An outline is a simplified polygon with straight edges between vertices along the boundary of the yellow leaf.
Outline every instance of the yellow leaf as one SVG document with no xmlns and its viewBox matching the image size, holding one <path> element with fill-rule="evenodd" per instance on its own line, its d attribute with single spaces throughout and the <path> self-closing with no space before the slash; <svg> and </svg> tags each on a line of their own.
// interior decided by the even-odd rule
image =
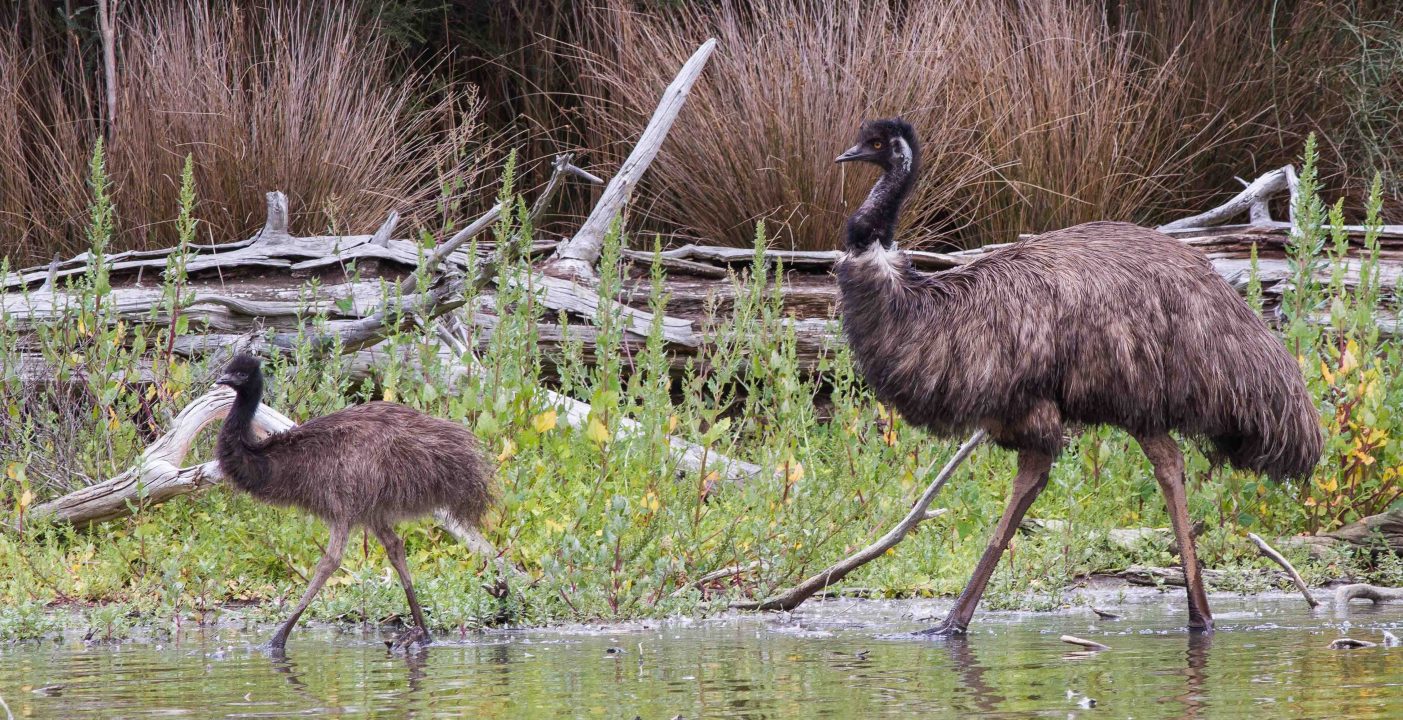
<svg viewBox="0 0 1403 720">
<path fill-rule="evenodd" d="M 895 446 L 898 442 L 898 437 L 894 423 L 887 427 L 882 436 L 885 443 L 889 446 Z"/>
<path fill-rule="evenodd" d="M 1327 365 L 1322 360 L 1321 367 L 1321 374 L 1327 383 L 1333 384 L 1335 380 L 1334 376 Z"/>
<path fill-rule="evenodd" d="M 1347 342 L 1346 347 L 1341 359 L 1340 370 L 1341 375 L 1347 374 L 1355 369 L 1359 366 L 1358 358 L 1359 350 L 1358 346 L 1355 340 L 1351 339 Z"/>
<path fill-rule="evenodd" d="M 19 505 L 21 510 L 29 507 L 33 500 L 33 494 L 31 490 L 25 488 L 19 499 Z"/>
<path fill-rule="evenodd" d="M 599 444 L 603 444 L 607 442 L 611 439 L 610 433 L 603 423 L 598 418 L 592 418 L 587 426 L 586 435 L 589 439 Z"/>
<path fill-rule="evenodd" d="M 798 462 L 787 463 L 787 481 L 790 483 L 796 483 L 803 479 L 805 472 L 804 466 Z"/>
<path fill-rule="evenodd" d="M 497 457 L 498 462 L 504 462 L 512 457 L 516 454 L 517 447 L 514 441 L 510 439 L 503 439 L 503 450 Z"/>
<path fill-rule="evenodd" d="M 675 415 L 670 415 L 667 420 L 666 430 L 667 434 L 673 434 L 679 423 L 679 418 Z"/>
<path fill-rule="evenodd" d="M 557 426 L 557 413 L 554 409 L 543 412 L 532 419 L 532 427 L 539 433 L 545 433 Z"/>
<path fill-rule="evenodd" d="M 1337 478 L 1332 477 L 1318 483 L 1319 487 L 1326 492 L 1334 492 L 1338 486 Z"/>
</svg>

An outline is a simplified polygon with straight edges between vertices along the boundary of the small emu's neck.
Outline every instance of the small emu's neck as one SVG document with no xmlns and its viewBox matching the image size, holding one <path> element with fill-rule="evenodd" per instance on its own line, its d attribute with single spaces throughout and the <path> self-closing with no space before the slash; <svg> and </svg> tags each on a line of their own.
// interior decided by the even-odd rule
<svg viewBox="0 0 1403 720">
<path fill-rule="evenodd" d="M 261 401 L 261 387 L 237 389 L 235 399 L 220 431 L 217 442 L 217 454 L 223 471 L 237 486 L 254 493 L 266 483 L 266 464 L 263 457 L 262 444 L 255 437 L 251 426 Z"/>
<path fill-rule="evenodd" d="M 913 161 L 910 165 L 901 165 L 885 170 L 863 203 L 849 219 L 847 226 L 846 246 L 850 252 L 859 253 L 877 242 L 886 248 L 893 248 L 895 231 L 899 221 L 902 204 L 912 189 L 917 167 Z"/>
</svg>

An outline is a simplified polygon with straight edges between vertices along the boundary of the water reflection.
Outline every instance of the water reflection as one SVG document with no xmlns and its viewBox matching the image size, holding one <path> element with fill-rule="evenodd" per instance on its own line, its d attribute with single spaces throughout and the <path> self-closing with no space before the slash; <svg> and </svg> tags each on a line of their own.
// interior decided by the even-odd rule
<svg viewBox="0 0 1403 720">
<path fill-rule="evenodd" d="M 1344 618 L 1309 615 L 1286 598 L 1279 602 L 1215 601 L 1222 620 L 1215 636 L 1187 635 L 1177 623 L 1182 614 L 1160 601 L 1128 608 L 1121 623 L 1099 623 L 1073 613 L 1019 616 L 987 614 L 974 635 L 939 641 L 884 638 L 915 626 L 899 604 L 824 605 L 790 619 L 756 616 L 700 624 L 680 623 L 646 629 L 504 632 L 441 639 L 422 653 L 392 656 L 375 638 L 310 629 L 281 660 L 254 649 L 259 633 L 229 630 L 191 636 L 174 645 L 143 642 L 87 646 L 80 642 L 0 645 L 0 691 L 17 717 L 96 717 L 180 714 L 202 717 L 316 715 L 664 718 L 1029 717 L 1253 718 L 1265 716 L 1403 717 L 1403 652 L 1393 649 L 1332 652 L 1323 647 L 1342 630 Z M 1349 634 L 1360 637 L 1403 626 L 1403 606 L 1352 615 Z M 1061 633 L 1101 640 L 1113 649 L 1068 660 Z M 61 684 L 57 695 L 38 691 Z"/>
<path fill-rule="evenodd" d="M 980 664 L 967 636 L 945 638 L 942 642 L 951 665 L 960 676 L 963 687 L 967 690 L 973 701 L 974 709 L 986 714 L 993 713 L 1005 699 L 996 693 L 991 685 L 986 679 L 986 668 Z"/>
</svg>

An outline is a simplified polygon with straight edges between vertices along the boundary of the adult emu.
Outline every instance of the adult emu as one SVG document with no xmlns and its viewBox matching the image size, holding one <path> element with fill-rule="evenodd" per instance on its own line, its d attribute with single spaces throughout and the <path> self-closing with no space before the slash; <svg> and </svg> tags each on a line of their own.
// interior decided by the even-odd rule
<svg viewBox="0 0 1403 720">
<path fill-rule="evenodd" d="M 251 424 L 261 400 L 264 385 L 259 359 L 249 355 L 237 355 L 216 382 L 234 388 L 235 399 L 216 442 L 220 468 L 236 487 L 267 503 L 301 508 L 321 518 L 330 527 L 330 538 L 302 600 L 272 638 L 269 648 L 281 652 L 294 625 L 332 573 L 339 567 L 352 527 L 367 526 L 383 545 L 404 589 L 415 624 L 393 642 L 396 649 L 430 641 L 422 611 L 414 592 L 401 539 L 394 530 L 394 524 L 444 509 L 467 528 L 476 527 L 493 500 L 491 464 L 483 457 L 476 436 L 457 423 L 435 418 L 395 403 L 375 402 L 346 408 L 260 440 L 252 435 Z"/>
<path fill-rule="evenodd" d="M 1067 425 L 1113 425 L 1129 431 L 1149 459 L 1168 506 L 1186 577 L 1190 630 L 1212 631 L 1212 619 L 1197 562 L 1186 505 L 1183 457 L 1170 432 L 1208 440 L 1215 454 L 1237 467 L 1279 478 L 1308 476 L 1323 450 L 1319 419 L 1294 358 L 1201 254 L 1158 232 L 1125 223 L 1093 222 L 1019 241 L 960 267 L 933 274 L 918 272 L 893 242 L 899 214 L 920 166 L 919 146 L 911 126 L 898 118 L 864 123 L 857 144 L 836 159 L 879 165 L 883 174 L 846 226 L 846 254 L 837 269 L 845 334 L 876 397 L 899 410 L 909 421 L 943 436 L 984 428 L 998 445 L 1019 453 L 1010 502 L 970 580 L 945 621 L 924 634 L 963 634 L 1000 556 L 1030 505 L 1044 488 Z"/>
</svg>

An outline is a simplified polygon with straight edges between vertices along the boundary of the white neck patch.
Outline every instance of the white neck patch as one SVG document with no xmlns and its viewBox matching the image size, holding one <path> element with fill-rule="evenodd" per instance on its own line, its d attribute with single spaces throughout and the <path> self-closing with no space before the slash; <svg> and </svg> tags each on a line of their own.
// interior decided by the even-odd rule
<svg viewBox="0 0 1403 720">
<path fill-rule="evenodd" d="M 899 268 L 903 260 L 901 250 L 893 244 L 892 248 L 886 248 L 879 242 L 873 242 L 860 254 L 856 255 L 848 254 L 848 259 L 859 264 L 870 265 L 889 280 L 896 281 L 901 275 Z"/>
<path fill-rule="evenodd" d="M 911 168 L 913 159 L 910 147 L 904 139 L 898 136 L 892 141 L 893 147 L 893 152 L 900 160 L 903 166 L 904 171 L 909 172 Z"/>
</svg>

